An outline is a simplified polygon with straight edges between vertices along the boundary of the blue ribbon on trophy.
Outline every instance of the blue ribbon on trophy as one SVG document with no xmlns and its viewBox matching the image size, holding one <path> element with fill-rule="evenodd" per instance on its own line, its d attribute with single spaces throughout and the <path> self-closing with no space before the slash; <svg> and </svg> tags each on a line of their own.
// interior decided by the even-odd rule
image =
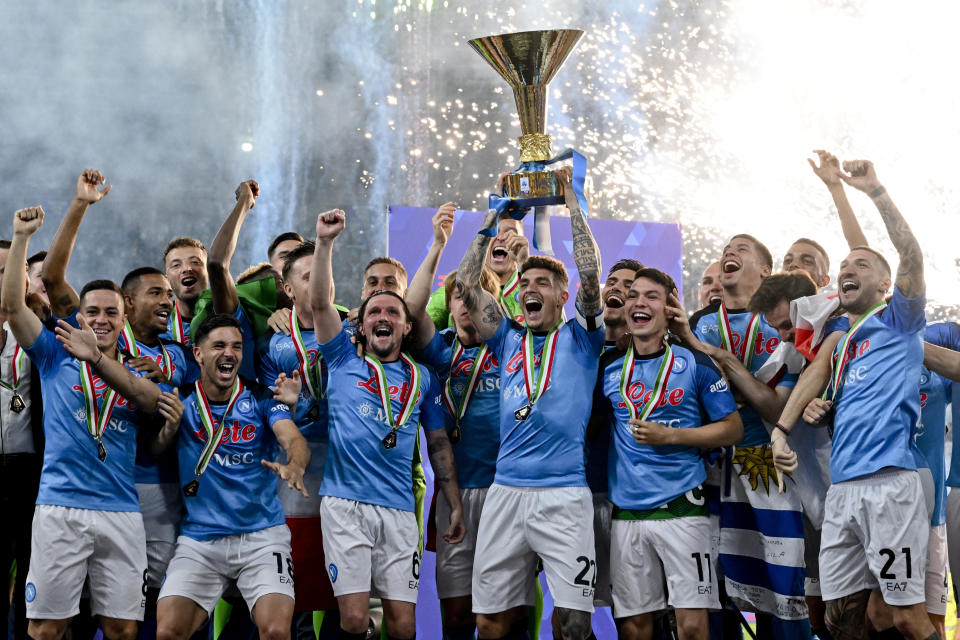
<svg viewBox="0 0 960 640">
<path fill-rule="evenodd" d="M 542 254 L 553 255 L 549 221 L 549 205 L 564 204 L 564 197 L 552 195 L 526 198 L 510 198 L 500 194 L 489 194 L 488 208 L 497 211 L 499 220 L 504 214 L 519 221 L 533 209 L 535 213 L 533 239 L 533 245 Z M 544 163 L 528 162 L 521 165 L 513 174 L 546 171 L 550 165 L 573 159 L 571 181 L 580 209 L 586 217 L 589 213 L 584 186 L 586 177 L 587 159 L 573 148 L 569 148 Z M 490 228 L 482 230 L 481 234 L 491 237 L 497 236 L 497 225 Z"/>
<path fill-rule="evenodd" d="M 583 155 L 571 148 L 551 158 L 551 137 L 544 133 L 548 84 L 582 35 L 582 31 L 573 29 L 536 31 L 497 35 L 470 40 L 469 44 L 506 80 L 513 90 L 523 134 L 519 139 L 521 166 L 504 177 L 503 192 L 489 195 L 489 208 L 496 211 L 499 219 L 504 215 L 521 220 L 531 209 L 535 210 L 533 245 L 539 252 L 553 255 L 550 235 L 548 206 L 564 203 L 562 185 L 550 166 L 568 160 L 572 160 L 572 186 L 582 212 L 588 216 L 588 207 L 584 192 L 587 162 Z M 497 234 L 495 226 L 480 233 L 492 237 Z"/>
</svg>

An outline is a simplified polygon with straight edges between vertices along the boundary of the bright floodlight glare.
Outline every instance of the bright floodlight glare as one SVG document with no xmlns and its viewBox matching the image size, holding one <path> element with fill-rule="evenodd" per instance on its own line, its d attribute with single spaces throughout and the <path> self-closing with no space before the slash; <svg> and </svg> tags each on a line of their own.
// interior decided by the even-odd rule
<svg viewBox="0 0 960 640">
<path fill-rule="evenodd" d="M 251 152 L 253 149 L 253 144 L 250 142 L 243 142 L 241 145 L 241 150 L 245 152 Z"/>
</svg>

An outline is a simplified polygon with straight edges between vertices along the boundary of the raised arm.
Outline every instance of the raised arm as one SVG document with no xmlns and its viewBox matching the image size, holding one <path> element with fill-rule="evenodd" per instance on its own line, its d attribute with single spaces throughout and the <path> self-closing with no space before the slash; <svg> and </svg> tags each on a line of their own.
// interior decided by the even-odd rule
<svg viewBox="0 0 960 640">
<path fill-rule="evenodd" d="M 17 342 L 24 347 L 31 347 L 43 329 L 41 321 L 27 305 L 25 296 L 27 289 L 26 256 L 29 239 L 42 225 L 44 216 L 43 209 L 38 206 L 19 210 L 14 214 L 13 237 L 9 251 L 0 289 L 0 308 L 6 316 Z M 15 265 L 23 265 L 19 269 Z"/>
<path fill-rule="evenodd" d="M 563 184 L 565 203 L 570 213 L 573 247 L 573 255 L 580 280 L 580 286 L 577 296 L 577 305 L 583 315 L 589 317 L 598 315 L 602 309 L 602 301 L 600 291 L 600 277 L 601 267 L 599 250 L 576 197 L 568 172 L 562 170 L 555 172 Z"/>
<path fill-rule="evenodd" d="M 232 314 L 236 311 L 239 301 L 234 280 L 230 272 L 230 262 L 235 251 L 240 229 L 248 212 L 254 207 L 256 198 L 259 194 L 259 184 L 251 180 L 240 184 L 235 191 L 236 205 L 218 231 L 210 248 L 207 267 L 214 310 L 218 313 Z"/>
<path fill-rule="evenodd" d="M 435 479 L 451 508 L 450 527 L 443 535 L 444 539 L 450 543 L 459 543 L 465 535 L 465 527 L 463 521 L 463 513 L 452 447 L 445 429 L 425 430 L 429 460 L 435 475 Z"/>
<path fill-rule="evenodd" d="M 908 224 L 894 204 L 888 193 L 877 177 L 872 162 L 864 160 L 856 160 L 843 162 L 843 169 L 848 173 L 840 175 L 846 183 L 868 194 L 876 206 L 886 227 L 889 236 L 899 255 L 900 260 L 895 283 L 903 295 L 909 298 L 914 298 L 924 293 L 925 289 L 922 251 L 918 242 Z"/>
<path fill-rule="evenodd" d="M 136 376 L 128 370 L 124 364 L 110 357 L 105 357 L 98 347 L 95 334 L 83 316 L 78 314 L 79 330 L 63 320 L 58 321 L 56 331 L 57 339 L 73 357 L 90 363 L 94 372 L 109 386 L 113 388 L 122 396 L 142 410 L 151 413 L 157 410 L 162 390 L 154 383 L 148 379 Z"/>
<path fill-rule="evenodd" d="M 433 231 L 433 242 L 406 291 L 405 300 L 415 322 L 414 346 L 420 350 L 429 343 L 436 331 L 434 324 L 426 310 L 427 304 L 430 298 L 430 289 L 435 278 L 440 258 L 451 233 L 454 220 L 455 205 L 448 202 L 440 207 L 432 219 Z"/>
<path fill-rule="evenodd" d="M 335 239 L 345 228 L 345 214 L 342 210 L 336 209 L 319 214 L 316 225 L 316 244 L 311 271 L 310 283 L 311 303 L 316 341 L 322 344 L 328 342 L 338 335 L 342 328 L 340 316 L 332 301 L 333 286 L 332 251 Z"/>
<path fill-rule="evenodd" d="M 279 478 L 287 483 L 289 488 L 300 491 L 305 497 L 311 497 L 303 483 L 303 476 L 311 456 L 306 440 L 292 420 L 284 419 L 273 423 L 273 429 L 278 442 L 285 452 L 287 457 L 287 464 L 282 464 L 262 459 L 262 464 L 274 471 Z"/>
<path fill-rule="evenodd" d="M 814 172 L 826 185 L 834 201 L 844 237 L 850 249 L 862 246 L 868 246 L 867 240 L 857 219 L 846 195 L 841 176 L 839 160 L 832 154 L 824 150 L 814 150 L 819 158 L 819 166 L 808 158 L 810 165 Z"/>
<path fill-rule="evenodd" d="M 502 314 L 496 300 L 480 286 L 480 278 L 491 237 L 478 233 L 465 254 L 457 270 L 457 287 L 463 301 L 479 334 L 484 338 L 491 338 L 496 332 L 502 319 Z M 495 228 L 498 220 L 496 211 L 489 210 L 484 220 L 481 231 Z"/>
<path fill-rule="evenodd" d="M 74 246 L 77 234 L 84 215 L 89 206 L 104 198 L 112 187 L 108 185 L 102 189 L 97 188 L 105 182 L 105 178 L 99 171 L 88 169 L 83 172 L 77 181 L 76 193 L 54 237 L 42 266 L 41 277 L 49 298 L 52 312 L 55 317 L 68 317 L 79 307 L 79 298 L 76 292 L 66 281 L 66 271 Z"/>
</svg>

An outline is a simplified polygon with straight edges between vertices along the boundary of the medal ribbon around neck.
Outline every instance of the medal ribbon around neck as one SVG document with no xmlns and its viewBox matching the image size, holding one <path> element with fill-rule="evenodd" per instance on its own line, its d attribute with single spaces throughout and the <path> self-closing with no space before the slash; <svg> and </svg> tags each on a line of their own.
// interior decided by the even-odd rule
<svg viewBox="0 0 960 640">
<path fill-rule="evenodd" d="M 723 300 L 718 311 L 718 325 L 722 348 L 737 356 L 748 370 L 751 365 L 758 336 L 761 316 L 758 314 L 752 314 L 747 327 L 743 355 L 741 356 L 734 352 L 732 338 L 733 334 L 729 320 L 729 315 Z"/>
<path fill-rule="evenodd" d="M 547 335 L 541 353 L 541 363 L 538 371 L 535 365 L 533 332 L 528 328 L 521 346 L 521 351 L 526 392 L 528 399 L 528 406 L 532 407 L 543 394 L 548 386 L 552 372 L 559 330 L 562 326 L 562 321 L 558 323 Z"/>
<path fill-rule="evenodd" d="M 309 362 L 309 353 L 303 340 L 295 307 L 290 311 L 290 326 L 291 336 L 299 361 L 299 372 L 301 380 L 306 386 L 311 397 L 318 400 L 322 397 L 323 391 L 319 357 L 312 367 Z"/>
<path fill-rule="evenodd" d="M 832 390 L 830 401 L 834 400 L 838 391 L 843 375 L 846 366 L 849 361 L 848 354 L 849 347 L 854 336 L 868 319 L 880 312 L 886 305 L 885 300 L 880 300 L 867 310 L 850 328 L 845 335 L 840 344 L 841 348 L 838 355 L 832 361 L 831 385 L 826 389 L 820 399 L 826 400 L 828 393 Z"/>
<path fill-rule="evenodd" d="M 85 405 L 85 418 L 88 432 L 97 442 L 102 453 L 102 436 L 120 395 L 111 387 L 107 386 L 103 394 L 101 403 L 97 404 L 94 380 L 94 376 L 91 364 L 85 361 L 80 361 L 80 379 Z M 117 360 L 123 363 L 123 354 L 118 350 Z"/>
<path fill-rule="evenodd" d="M 243 386 L 238 376 L 235 382 L 226 407 L 218 427 L 215 427 L 212 410 L 199 380 L 196 383 L 195 402 L 206 438 L 206 442 L 195 467 L 195 477 L 198 481 L 205 471 L 215 452 L 220 446 L 223 434 L 226 429 L 227 419 L 236 402 L 243 390 Z"/>
<path fill-rule="evenodd" d="M 133 333 L 132 327 L 127 320 L 121 332 L 126 349 L 134 359 L 141 357 L 141 351 Z M 172 360 L 162 341 L 158 341 L 161 353 L 161 361 L 160 366 L 163 374 L 169 381 L 172 371 Z"/>
<path fill-rule="evenodd" d="M 450 373 L 443 387 L 443 396 L 445 404 L 448 410 L 458 423 L 463 419 L 473 395 L 477 387 L 486 361 L 490 354 L 487 344 L 483 343 L 478 352 L 469 375 L 467 384 L 459 403 L 456 403 L 452 390 L 453 371 L 458 361 L 464 352 L 464 348 L 458 340 L 456 340 L 450 367 Z"/>
<path fill-rule="evenodd" d="M 668 381 L 674 364 L 675 358 L 669 343 L 665 343 L 665 352 L 662 357 L 661 362 L 649 400 L 641 408 L 631 400 L 629 390 L 632 380 L 636 360 L 634 352 L 633 341 L 631 340 L 624 358 L 620 382 L 620 393 L 626 405 L 631 419 L 643 421 L 647 420 L 652 413 L 666 395 Z"/>
<path fill-rule="evenodd" d="M 18 343 L 15 345 L 12 363 L 12 384 L 4 381 L 0 378 L 0 386 L 14 392 L 16 392 L 27 366 L 27 356 Z"/>
<path fill-rule="evenodd" d="M 503 287 L 502 286 L 501 292 L 496 301 L 505 317 L 512 319 L 512 315 L 507 308 L 505 301 L 517 288 L 519 284 L 519 272 L 515 271 L 511 277 Z"/>
<path fill-rule="evenodd" d="M 378 388 L 378 393 L 385 417 L 385 421 L 391 428 L 392 433 L 402 428 L 413 412 L 417 398 L 420 394 L 421 374 L 418 366 L 408 354 L 400 352 L 400 360 L 410 368 L 411 374 L 409 385 L 409 392 L 406 399 L 402 401 L 401 409 L 396 421 L 394 422 L 392 409 L 389 394 L 389 386 L 384 367 L 376 357 L 368 353 L 364 353 L 364 359 L 373 372 Z"/>
<path fill-rule="evenodd" d="M 179 303 L 175 301 L 171 313 L 171 330 L 175 341 L 183 345 L 189 345 L 190 340 L 184 329 L 183 319 L 179 309 Z"/>
</svg>

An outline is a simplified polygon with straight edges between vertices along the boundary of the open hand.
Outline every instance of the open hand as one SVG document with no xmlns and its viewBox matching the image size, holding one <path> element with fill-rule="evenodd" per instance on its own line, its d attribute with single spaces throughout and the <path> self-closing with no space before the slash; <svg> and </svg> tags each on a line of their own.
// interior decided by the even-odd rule
<svg viewBox="0 0 960 640">
<path fill-rule="evenodd" d="M 262 465 L 272 470 L 281 480 L 285 481 L 290 489 L 300 491 L 303 496 L 309 498 L 310 496 L 305 487 L 303 480 L 304 470 L 298 466 L 290 464 L 283 465 L 276 462 L 265 460 L 261 460 Z"/>
</svg>

